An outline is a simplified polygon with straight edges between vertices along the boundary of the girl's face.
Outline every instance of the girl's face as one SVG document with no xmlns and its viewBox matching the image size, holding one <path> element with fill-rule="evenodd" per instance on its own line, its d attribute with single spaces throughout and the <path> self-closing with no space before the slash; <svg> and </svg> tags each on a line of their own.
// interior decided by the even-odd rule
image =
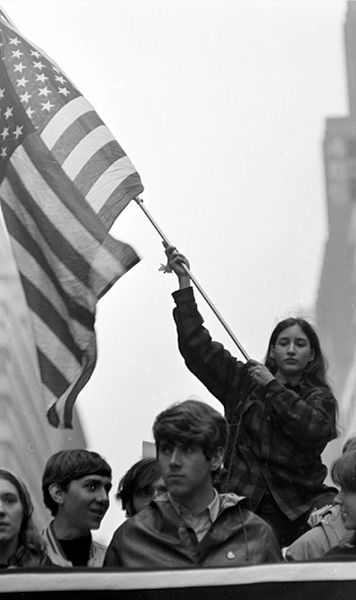
<svg viewBox="0 0 356 600">
<path fill-rule="evenodd" d="M 340 505 L 341 515 L 344 522 L 345 528 L 349 530 L 356 530 L 356 492 L 351 492 L 341 488 L 334 501 Z"/>
<path fill-rule="evenodd" d="M 283 330 L 278 336 L 274 345 L 270 351 L 270 356 L 275 360 L 277 367 L 276 375 L 279 375 L 282 380 L 287 381 L 298 381 L 301 377 L 304 370 L 307 365 L 314 357 L 314 351 L 312 349 L 308 338 L 299 325 L 295 324 Z"/>
<path fill-rule="evenodd" d="M 16 545 L 21 526 L 23 515 L 23 509 L 19 494 L 15 486 L 5 479 L 0 479 L 0 544 L 7 544 L 13 540 L 16 540 Z"/>
<path fill-rule="evenodd" d="M 162 477 L 160 477 L 151 485 L 141 489 L 138 493 L 134 494 L 133 498 L 133 502 L 134 514 L 137 514 L 149 505 L 152 499 L 156 497 L 157 495 L 166 491 L 166 488 Z"/>
</svg>

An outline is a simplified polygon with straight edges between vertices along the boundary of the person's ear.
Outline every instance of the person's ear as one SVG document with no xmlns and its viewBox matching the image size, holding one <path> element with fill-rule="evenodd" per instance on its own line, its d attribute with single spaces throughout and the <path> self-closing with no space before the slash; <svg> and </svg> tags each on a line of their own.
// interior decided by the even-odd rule
<svg viewBox="0 0 356 600">
<path fill-rule="evenodd" d="M 315 352 L 313 348 L 310 353 L 310 358 L 309 356 L 308 362 L 312 362 L 313 361 L 315 357 Z"/>
<path fill-rule="evenodd" d="M 271 346 L 269 353 L 269 356 L 273 361 L 275 357 L 275 353 L 274 346 Z"/>
<path fill-rule="evenodd" d="M 64 501 L 63 489 L 62 488 L 58 483 L 53 483 L 49 486 L 48 490 L 51 497 L 53 501 L 57 503 L 58 505 L 62 505 Z"/>
<path fill-rule="evenodd" d="M 218 447 L 214 452 L 211 459 L 211 471 L 215 471 L 219 469 L 221 466 L 223 462 L 225 453 L 224 449 L 222 447 Z"/>
</svg>

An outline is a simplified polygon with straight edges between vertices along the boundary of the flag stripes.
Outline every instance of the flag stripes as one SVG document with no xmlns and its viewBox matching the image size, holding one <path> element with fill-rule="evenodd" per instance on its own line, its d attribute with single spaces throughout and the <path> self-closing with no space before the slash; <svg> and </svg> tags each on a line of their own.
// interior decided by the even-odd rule
<svg viewBox="0 0 356 600">
<path fill-rule="evenodd" d="M 88 261 L 87 249 L 90 244 L 93 258 L 105 240 L 107 244 L 100 250 L 107 253 L 101 259 L 108 262 L 105 271 L 96 273 L 99 284 L 105 276 L 108 281 L 119 270 L 119 275 L 124 272 L 110 251 L 106 231 L 79 194 L 57 165 L 51 165 L 51 170 L 46 169 L 46 165 L 51 157 L 39 139 L 30 135 L 21 146 L 16 149 L 8 164 L 8 179 L 15 188 L 18 210 L 21 206 L 23 213 L 27 208 L 30 218 L 36 219 L 36 235 L 43 235 L 62 263 L 72 270 L 73 274 L 80 279 L 86 277 L 86 272 L 89 268 L 93 271 L 96 265 Z M 111 238 L 113 247 L 117 250 L 117 244 L 122 244 Z M 132 251 L 133 260 L 137 262 L 137 256 Z M 70 201 L 76 195 L 76 203 Z"/>
<path fill-rule="evenodd" d="M 77 177 L 83 167 L 86 165 L 87 161 L 84 157 L 94 154 L 94 149 L 102 149 L 108 142 L 113 141 L 113 137 L 105 126 L 100 126 L 86 134 L 73 150 L 62 164 L 64 170 L 72 181 Z"/>
<path fill-rule="evenodd" d="M 120 160 L 124 161 L 126 157 L 122 153 L 115 141 L 109 141 L 97 151 L 95 153 L 82 168 L 75 179 L 75 183 L 78 187 L 89 202 L 95 212 L 98 212 L 98 207 L 100 208 L 104 205 L 104 200 L 100 198 L 100 203 L 96 197 L 95 186 L 98 185 L 98 190 L 105 179 L 101 177 L 105 174 L 106 181 L 112 180 L 113 190 L 118 186 L 114 171 L 116 163 Z M 111 165 L 107 167 L 107 156 L 117 157 Z M 89 196 L 93 198 L 92 203 L 88 200 Z M 105 193 L 105 200 L 109 195 L 109 193 Z"/>
<path fill-rule="evenodd" d="M 138 175 L 133 169 L 133 165 L 111 133 L 98 116 L 89 102 L 80 96 L 75 98 L 60 109 L 43 130 L 41 137 L 66 173 L 86 199 L 96 213 L 100 214 L 101 219 L 108 231 L 116 218 L 132 198 L 132 193 L 138 195 L 143 189 Z M 63 131 L 63 123 L 67 125 Z M 109 206 L 106 211 L 106 202 Z"/>
<path fill-rule="evenodd" d="M 111 237 L 108 232 L 114 221 L 130 200 L 136 197 L 143 189 L 138 173 L 124 151 L 91 105 L 51 59 L 22 36 L 0 12 L 0 199 L 27 301 L 31 313 L 43 389 L 43 397 L 49 420 L 55 426 L 71 427 L 73 403 L 94 369 L 96 358 L 96 344 L 94 328 L 96 304 L 111 286 L 140 259 L 130 246 Z"/>
<path fill-rule="evenodd" d="M 66 280 L 75 274 L 77 281 L 71 287 L 71 292 L 77 299 L 83 297 L 87 303 L 92 294 L 86 284 L 89 278 L 90 269 L 85 257 L 80 255 L 64 237 L 69 233 L 67 228 L 60 233 L 36 203 L 34 196 L 50 204 L 58 223 L 59 210 L 66 213 L 60 220 L 65 224 L 69 219 L 69 209 L 60 201 L 56 207 L 56 196 L 51 187 L 47 185 L 23 148 L 19 147 L 14 153 L 8 167 L 8 172 L 14 187 L 6 177 L 0 189 L 4 202 L 11 196 L 18 198 L 18 204 L 26 204 L 13 217 L 13 223 L 6 212 L 12 233 L 16 239 L 20 224 L 19 216 L 24 219 L 27 227 L 22 227 L 19 238 L 27 247 L 28 257 L 19 256 L 19 252 L 15 249 L 22 267 L 22 279 L 29 306 L 34 313 L 34 324 L 37 335 L 41 377 L 44 385 L 49 388 L 46 397 L 51 405 L 56 397 L 62 394 L 76 374 L 80 374 L 82 369 L 81 358 L 84 350 L 74 343 L 75 336 L 81 339 L 85 348 L 88 342 L 87 335 L 93 345 L 93 310 L 95 303 L 94 297 L 88 311 L 82 308 L 59 287 L 58 278 L 51 271 L 48 260 L 55 263 L 55 271 L 62 264 L 61 272 Z M 75 225 L 71 241 L 73 245 L 79 239 L 87 247 L 85 238 L 89 236 L 88 229 L 79 222 Z M 82 328 L 79 335 L 77 330 L 72 335 L 67 325 L 68 316 L 72 327 L 76 328 L 75 322 L 78 318 L 89 328 L 85 335 Z M 97 252 L 100 259 L 93 259 L 94 269 L 96 260 L 108 266 L 108 251 L 98 244 Z M 28 232 L 33 228 L 35 239 L 41 239 L 40 231 L 43 230 L 50 241 L 50 249 L 43 238 L 40 247 Z M 39 288 L 47 291 L 48 285 L 44 271 L 52 284 L 56 281 L 55 289 L 48 290 L 50 301 L 44 297 Z M 102 282 L 101 287 L 105 289 L 109 284 L 98 272 L 96 280 Z M 55 306 L 61 298 L 61 308 L 65 315 L 61 317 Z M 33 267 L 33 261 L 43 268 L 37 269 L 38 281 L 36 281 L 36 272 Z M 60 365 L 65 365 L 66 377 L 62 374 Z M 70 275 L 64 267 L 67 263 L 71 271 Z M 31 281 L 23 275 L 27 270 Z M 78 228 L 83 230 L 77 239 Z M 113 270 L 117 272 L 117 259 Z M 47 253 L 46 258 L 41 248 Z M 85 319 L 81 318 L 84 310 Z M 38 288 L 33 285 L 34 280 Z M 81 292 L 77 285 L 82 287 Z"/>
<path fill-rule="evenodd" d="M 22 278 L 38 288 L 41 288 L 42 294 L 46 289 L 46 294 L 50 301 L 53 308 L 60 316 L 64 320 L 69 317 L 77 322 L 77 326 L 81 325 L 83 327 L 89 329 L 93 326 L 93 313 L 87 307 L 80 304 L 77 297 L 69 296 L 59 284 L 55 276 L 54 270 L 50 267 L 49 263 L 44 257 L 39 246 L 26 233 L 26 231 L 19 220 L 15 225 L 16 216 L 10 214 L 11 209 L 4 204 L 4 212 L 6 212 L 6 218 L 10 224 L 14 233 L 13 237 L 15 254 L 22 261 L 23 267 L 21 272 Z M 36 313 L 36 304 L 30 300 L 33 295 L 28 288 L 29 299 L 28 302 Z M 78 279 L 77 284 L 79 288 L 81 284 Z M 40 313 L 42 308 L 42 301 L 40 307 Z"/>
</svg>

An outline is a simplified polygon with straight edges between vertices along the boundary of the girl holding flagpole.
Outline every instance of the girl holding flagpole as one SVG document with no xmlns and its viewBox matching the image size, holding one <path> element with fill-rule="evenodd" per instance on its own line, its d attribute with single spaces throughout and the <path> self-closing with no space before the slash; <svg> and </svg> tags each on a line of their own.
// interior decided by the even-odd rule
<svg viewBox="0 0 356 600">
<path fill-rule="evenodd" d="M 170 245 L 166 250 L 168 269 L 175 272 L 179 281 L 179 290 L 173 293 L 176 306 L 173 312 L 177 328 L 179 349 L 188 368 L 223 405 L 230 428 L 230 438 L 223 480 L 223 491 L 230 491 L 249 497 L 252 510 L 271 524 L 282 548 L 287 546 L 309 528 L 308 517 L 313 510 L 332 503 L 337 490 L 324 484 L 328 468 L 321 462 L 321 454 L 329 441 L 336 437 L 336 424 L 337 404 L 326 378 L 325 362 L 317 335 L 311 325 L 302 318 L 290 318 L 278 323 L 271 335 L 264 364 L 254 360 L 239 361 L 219 343 L 212 340 L 197 307 L 190 278 L 189 264 L 187 258 Z"/>
</svg>

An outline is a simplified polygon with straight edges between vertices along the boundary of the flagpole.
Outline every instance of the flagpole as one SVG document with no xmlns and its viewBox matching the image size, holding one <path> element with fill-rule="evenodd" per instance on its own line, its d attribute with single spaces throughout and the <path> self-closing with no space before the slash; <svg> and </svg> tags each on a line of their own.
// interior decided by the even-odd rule
<svg viewBox="0 0 356 600">
<path fill-rule="evenodd" d="M 226 322 L 221 315 L 208 296 L 195 277 L 191 272 L 187 265 L 183 264 L 183 266 L 192 281 L 198 290 L 210 307 L 227 332 L 238 348 L 246 360 L 249 360 L 249 356 Z M 172 245 L 166 236 L 151 215 L 144 205 L 143 200 L 138 197 L 134 198 L 134 199 L 159 234 L 163 240 L 165 247 L 172 246 Z"/>
<path fill-rule="evenodd" d="M 19 31 L 9 18 L 8 16 L 2 8 L 0 6 L 0 21 L 2 21 L 8 26 L 14 30 L 15 32 L 19 33 Z"/>
</svg>

